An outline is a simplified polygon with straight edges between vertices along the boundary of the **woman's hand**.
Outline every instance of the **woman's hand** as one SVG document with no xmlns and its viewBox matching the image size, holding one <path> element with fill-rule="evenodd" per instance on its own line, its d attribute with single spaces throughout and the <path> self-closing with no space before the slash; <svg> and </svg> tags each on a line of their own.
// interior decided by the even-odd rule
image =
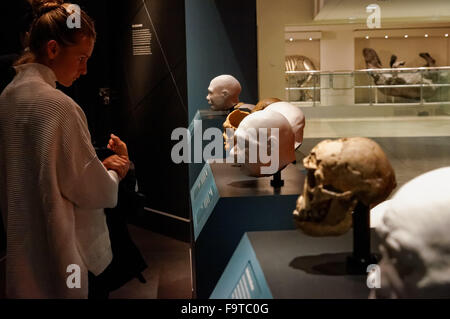
<svg viewBox="0 0 450 319">
<path fill-rule="evenodd" d="M 130 166 L 130 162 L 127 156 L 112 155 L 104 160 L 102 163 L 108 170 L 114 170 L 118 175 L 121 180 L 127 175 Z"/>
<path fill-rule="evenodd" d="M 126 156 L 128 159 L 128 152 L 126 144 L 118 137 L 116 135 L 112 134 L 111 133 L 111 137 L 107 146 L 107 148 L 111 150 L 121 157 Z"/>
</svg>

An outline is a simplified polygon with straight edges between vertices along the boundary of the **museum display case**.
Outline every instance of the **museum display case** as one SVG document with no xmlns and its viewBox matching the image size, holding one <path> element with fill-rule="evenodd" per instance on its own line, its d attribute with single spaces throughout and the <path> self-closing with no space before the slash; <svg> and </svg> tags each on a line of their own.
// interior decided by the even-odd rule
<svg viewBox="0 0 450 319">
<path fill-rule="evenodd" d="M 397 4 L 388 3 L 373 7 L 369 2 L 343 1 L 284 1 L 276 4 L 267 0 L 258 0 L 257 4 L 258 26 L 258 69 L 260 98 L 279 98 L 299 107 L 306 115 L 304 142 L 297 152 L 296 168 L 308 181 L 302 188 L 318 185 L 319 174 L 311 181 L 307 179 L 314 175 L 302 161 L 315 144 L 325 139 L 351 137 L 369 137 L 378 142 L 391 162 L 400 186 L 419 172 L 441 165 L 448 165 L 448 135 L 450 108 L 450 48 L 448 39 L 449 27 L 447 18 L 435 13 L 431 19 L 432 8 L 414 3 L 421 8 L 411 20 L 407 9 L 402 13 Z M 367 298 L 370 291 L 367 281 L 366 268 L 354 274 L 345 262 L 357 242 L 364 241 L 362 233 L 369 238 L 364 244 L 377 256 L 378 239 L 370 225 L 369 204 L 365 209 L 367 219 L 361 224 L 355 222 L 359 204 L 353 209 L 353 230 L 335 237 L 308 237 L 305 233 L 287 229 L 261 229 L 257 232 L 247 231 L 241 235 L 238 247 L 233 236 L 235 249 L 227 264 L 209 298 L 266 298 Z M 381 8 L 385 18 L 383 27 L 369 27 L 366 8 Z M 324 188 L 343 196 L 344 190 L 333 188 L 329 182 Z M 248 210 L 242 206 L 236 214 L 246 214 Z M 365 265 L 376 265 L 379 260 L 371 259 Z M 264 214 L 272 213 L 270 206 L 264 206 Z M 213 211 L 205 225 L 216 218 Z M 282 214 L 286 213 L 281 206 L 274 209 Z M 220 184 L 222 177 L 211 172 Z M 254 198 L 255 203 L 262 202 L 262 198 Z M 396 188 L 395 182 L 389 192 Z M 336 180 L 346 180 L 341 176 Z M 219 200 L 213 196 L 214 203 Z"/>
<path fill-rule="evenodd" d="M 215 286 L 244 233 L 248 231 L 267 230 L 285 230 L 294 229 L 291 208 L 295 206 L 298 195 L 302 192 L 305 175 L 299 168 L 292 164 L 288 165 L 281 173 L 281 178 L 285 184 L 281 187 L 275 187 L 270 184 L 274 177 L 249 177 L 241 172 L 239 165 L 228 163 L 217 163 L 209 160 L 204 166 L 191 189 L 193 249 L 193 263 L 195 267 L 195 277 L 196 297 L 201 298 L 208 298 Z"/>
<path fill-rule="evenodd" d="M 189 125 L 188 129 L 191 138 L 190 149 L 190 154 L 194 156 L 196 147 L 202 151 L 209 142 L 208 140 L 203 139 L 205 131 L 211 128 L 215 128 L 222 129 L 223 121 L 224 123 L 229 112 L 227 111 L 214 111 L 210 109 L 199 109 L 195 114 L 193 119 Z M 205 164 L 208 160 L 220 158 L 224 158 L 226 154 L 224 149 L 222 154 L 215 154 L 211 157 L 206 157 L 202 156 L 199 158 L 191 158 L 189 164 L 189 187 L 192 187 L 195 181 L 198 177 Z"/>
</svg>

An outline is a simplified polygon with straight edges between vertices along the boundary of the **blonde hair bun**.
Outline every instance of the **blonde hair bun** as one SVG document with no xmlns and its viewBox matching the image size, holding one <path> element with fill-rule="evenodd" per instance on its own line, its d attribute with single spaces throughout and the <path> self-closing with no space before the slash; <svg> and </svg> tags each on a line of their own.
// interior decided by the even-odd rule
<svg viewBox="0 0 450 319">
<path fill-rule="evenodd" d="M 59 8 L 64 4 L 64 0 L 32 0 L 31 3 L 34 12 L 37 16 L 41 16 L 45 14 L 46 13 Z"/>
</svg>

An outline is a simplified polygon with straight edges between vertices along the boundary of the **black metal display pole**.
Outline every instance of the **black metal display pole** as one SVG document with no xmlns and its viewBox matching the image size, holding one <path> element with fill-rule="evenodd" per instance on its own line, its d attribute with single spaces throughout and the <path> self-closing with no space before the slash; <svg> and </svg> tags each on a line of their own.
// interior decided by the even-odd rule
<svg viewBox="0 0 450 319">
<path fill-rule="evenodd" d="M 352 215 L 353 221 L 353 254 L 347 258 L 347 272 L 353 274 L 367 274 L 367 267 L 371 264 L 377 264 L 377 259 L 375 255 L 371 254 L 370 220 L 370 208 L 359 201 Z"/>
<path fill-rule="evenodd" d="M 284 186 L 284 180 L 281 179 L 281 170 L 278 171 L 278 172 L 273 175 L 273 179 L 271 180 L 270 185 L 275 188 L 279 188 L 283 186 Z"/>
</svg>

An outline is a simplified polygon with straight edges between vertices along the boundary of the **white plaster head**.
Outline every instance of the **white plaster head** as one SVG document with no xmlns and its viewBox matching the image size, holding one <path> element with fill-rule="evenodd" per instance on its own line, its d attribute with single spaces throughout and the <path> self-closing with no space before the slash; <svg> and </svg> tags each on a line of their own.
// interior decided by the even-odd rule
<svg viewBox="0 0 450 319">
<path fill-rule="evenodd" d="M 295 106 L 287 102 L 278 102 L 270 104 L 266 108 L 266 110 L 271 110 L 279 113 L 286 117 L 291 125 L 292 128 L 295 135 L 295 149 L 302 144 L 303 140 L 303 135 L 305 124 L 305 117 L 300 107 Z"/>
<path fill-rule="evenodd" d="M 449 298 L 450 292 L 450 167 L 443 167 L 418 176 L 401 187 L 388 203 L 384 207 L 384 212 L 381 224 L 376 229 L 381 238 L 380 250 L 382 258 L 379 264 L 381 277 L 381 288 L 372 290 L 371 297 L 382 298 Z"/>
<path fill-rule="evenodd" d="M 239 101 L 239 96 L 241 92 L 241 85 L 237 79 L 230 75 L 220 75 L 211 80 L 210 84 L 208 88 L 208 94 L 206 98 L 209 104 L 213 110 L 227 110 L 233 108 Z"/>
<path fill-rule="evenodd" d="M 247 175 L 256 177 L 272 175 L 295 160 L 295 137 L 289 122 L 284 116 L 279 113 L 268 110 L 248 114 L 240 123 L 234 134 L 234 146 L 230 154 L 237 157 L 238 162 L 243 162 L 242 168 Z"/>
</svg>

